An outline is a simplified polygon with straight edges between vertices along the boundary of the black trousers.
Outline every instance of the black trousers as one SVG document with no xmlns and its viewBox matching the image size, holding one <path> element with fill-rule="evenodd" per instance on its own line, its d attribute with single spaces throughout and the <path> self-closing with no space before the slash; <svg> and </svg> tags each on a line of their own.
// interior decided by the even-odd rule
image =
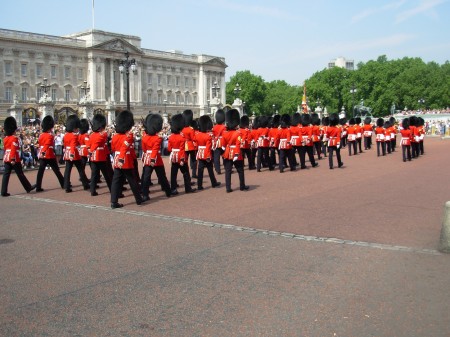
<svg viewBox="0 0 450 337">
<path fill-rule="evenodd" d="M 301 146 L 299 147 L 300 157 L 300 162 L 301 168 L 305 168 L 306 166 L 306 154 L 308 154 L 308 157 L 312 166 L 315 166 L 315 161 L 313 153 L 313 147 L 311 146 Z"/>
<path fill-rule="evenodd" d="M 213 166 L 213 162 L 212 161 L 202 160 L 198 160 L 198 177 L 197 184 L 199 188 L 203 187 L 203 183 L 204 169 L 206 166 L 211 183 L 212 186 L 216 185 L 217 181 L 214 172 Z"/>
<path fill-rule="evenodd" d="M 192 169 L 192 177 L 196 178 L 197 176 L 197 166 L 196 151 L 194 150 L 190 151 L 186 151 L 186 161 L 189 157 L 189 163 Z"/>
<path fill-rule="evenodd" d="M 225 177 L 225 182 L 227 191 L 231 191 L 231 178 L 233 165 L 235 167 L 238 174 L 239 179 L 240 189 L 243 189 L 245 186 L 244 164 L 243 160 L 237 160 L 235 161 L 227 159 L 224 159 Z"/>
<path fill-rule="evenodd" d="M 356 139 L 358 147 L 359 153 L 362 153 L 362 139 L 361 137 Z"/>
<path fill-rule="evenodd" d="M 216 173 L 221 174 L 221 162 L 220 164 L 221 156 L 221 150 L 219 149 L 215 149 L 213 152 L 214 170 L 215 168 Z"/>
<path fill-rule="evenodd" d="M 257 170 L 260 170 L 262 165 L 264 165 L 266 162 L 269 167 L 270 171 L 274 169 L 273 165 L 270 160 L 269 155 L 269 147 L 258 147 L 257 160 Z M 224 163 L 225 165 L 225 161 L 224 159 Z"/>
<path fill-rule="evenodd" d="M 89 189 L 89 181 L 85 173 L 83 165 L 81 160 L 69 161 L 71 160 L 66 160 L 65 170 L 64 175 L 64 189 L 66 190 L 70 189 L 70 183 L 71 173 L 73 166 L 75 166 L 79 174 L 82 184 L 85 189 Z"/>
<path fill-rule="evenodd" d="M 320 141 L 315 141 L 317 142 L 313 142 L 313 144 L 315 151 L 317 155 L 317 157 L 320 161 L 321 157 L 322 151 L 322 145 Z"/>
<path fill-rule="evenodd" d="M 170 195 L 171 188 L 167 178 L 164 166 L 144 166 L 143 169 L 142 177 L 141 181 L 142 191 L 143 196 L 148 197 L 149 195 L 149 191 L 151 179 L 151 175 L 154 170 L 158 178 L 158 181 L 161 186 L 161 188 L 165 191 L 166 195 Z"/>
<path fill-rule="evenodd" d="M 364 149 L 367 150 L 371 148 L 371 137 L 364 137 Z"/>
<path fill-rule="evenodd" d="M 243 158 L 247 158 L 248 164 L 248 168 L 250 169 L 254 169 L 255 167 L 255 162 L 253 157 L 252 159 L 252 150 L 249 148 L 241 148 L 241 151 Z"/>
<path fill-rule="evenodd" d="M 15 171 L 18 178 L 25 190 L 25 191 L 29 192 L 30 191 L 32 187 L 30 183 L 24 173 L 22 168 L 22 164 L 19 162 L 15 162 L 14 166 L 9 162 L 5 162 L 4 165 L 4 171 L 2 180 L 1 195 L 6 195 L 8 191 L 8 189 L 9 181 L 12 170 L 14 170 Z"/>
<path fill-rule="evenodd" d="M 402 145 L 402 153 L 403 161 L 405 162 L 407 160 L 411 161 L 411 146 L 409 145 Z"/>
<path fill-rule="evenodd" d="M 131 189 L 137 204 L 142 203 L 142 198 L 140 192 L 139 186 L 137 182 L 137 178 L 135 176 L 135 172 L 134 168 L 128 169 L 123 169 L 115 168 L 114 171 L 111 186 L 111 203 L 118 203 L 119 196 L 122 192 L 123 182 L 125 178 L 127 180 Z"/>
<path fill-rule="evenodd" d="M 353 149 L 353 154 L 356 155 L 357 153 L 357 145 L 356 140 L 354 141 L 349 141 L 347 142 L 348 146 L 349 157 L 350 156 L 352 155 L 352 151 Z"/>
<path fill-rule="evenodd" d="M 111 193 L 111 188 L 113 172 L 111 161 L 107 160 L 105 161 L 100 161 L 96 162 L 92 161 L 90 162 L 91 170 L 91 171 L 90 191 L 92 195 L 96 191 L 96 187 L 97 183 L 99 180 L 100 176 L 100 172 L 102 173 L 107 184 L 109 190 Z"/>
<path fill-rule="evenodd" d="M 279 168 L 280 172 L 283 172 L 286 164 L 286 158 L 288 162 L 291 170 L 292 171 L 296 170 L 296 166 L 294 162 L 294 153 L 292 149 L 280 149 L 279 156 Z"/>
<path fill-rule="evenodd" d="M 342 164 L 342 162 L 340 152 L 340 148 L 337 148 L 337 146 L 330 146 L 328 147 L 329 161 L 329 167 L 332 168 L 333 168 L 333 156 L 335 151 L 336 153 L 337 161 L 339 166 L 343 165 Z"/>
<path fill-rule="evenodd" d="M 42 182 L 46 167 L 50 166 L 57 178 L 62 189 L 63 187 L 64 189 L 64 178 L 61 172 L 60 171 L 56 158 L 50 159 L 46 159 L 40 158 L 39 161 L 39 167 L 36 180 L 36 189 L 38 190 L 42 188 Z"/>
<path fill-rule="evenodd" d="M 376 142 L 377 144 L 377 156 L 380 156 L 381 153 L 383 156 L 386 155 L 386 151 L 385 142 Z"/>
<path fill-rule="evenodd" d="M 192 189 L 191 184 L 191 178 L 189 172 L 189 166 L 185 161 L 184 165 L 181 165 L 177 163 L 172 163 L 171 168 L 171 176 L 170 183 L 172 192 L 173 191 L 177 189 L 177 176 L 179 170 L 182 173 L 185 187 L 185 191 L 188 192 Z"/>
</svg>

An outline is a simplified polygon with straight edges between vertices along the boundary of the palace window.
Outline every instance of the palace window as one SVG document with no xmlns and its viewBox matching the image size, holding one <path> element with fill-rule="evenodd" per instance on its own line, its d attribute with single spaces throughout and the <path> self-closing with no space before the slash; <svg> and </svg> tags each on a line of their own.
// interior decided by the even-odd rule
<svg viewBox="0 0 450 337">
<path fill-rule="evenodd" d="M 147 83 L 148 85 L 152 85 L 152 73 L 147 73 Z"/>
<path fill-rule="evenodd" d="M 36 95 L 38 100 L 42 97 L 44 92 L 43 89 L 42 87 L 41 89 L 40 85 L 38 88 L 37 86 L 37 90 Z"/>
<path fill-rule="evenodd" d="M 57 95 L 57 90 L 56 88 L 52 88 L 51 91 L 51 97 L 53 101 L 56 101 Z"/>
<path fill-rule="evenodd" d="M 12 62 L 10 61 L 6 61 L 5 64 L 5 75 L 9 76 L 12 75 Z"/>
<path fill-rule="evenodd" d="M 192 83 L 194 88 L 198 87 L 197 86 L 196 78 L 193 78 L 192 80 L 193 82 Z"/>
<path fill-rule="evenodd" d="M 64 68 L 64 75 L 65 79 L 70 79 L 70 74 L 71 68 L 67 66 L 65 67 Z"/>
<path fill-rule="evenodd" d="M 6 102 L 11 102 L 13 101 L 12 92 L 12 87 L 8 86 L 6 87 L 5 88 L 5 98 Z"/>
<path fill-rule="evenodd" d="M 184 86 L 186 89 L 189 85 L 189 79 L 190 78 L 186 77 L 184 79 Z"/>
<path fill-rule="evenodd" d="M 157 81 L 158 86 L 162 85 L 161 84 L 162 79 L 162 75 L 160 74 L 156 75 L 158 76 Z"/>
<path fill-rule="evenodd" d="M 167 75 L 167 86 L 170 86 L 171 84 L 171 75 Z"/>
<path fill-rule="evenodd" d="M 176 87 L 179 87 L 180 77 L 178 76 L 177 75 L 175 79 L 176 81 Z"/>
<path fill-rule="evenodd" d="M 57 66 L 55 65 L 51 65 L 51 78 L 56 78 L 57 76 Z"/>
<path fill-rule="evenodd" d="M 77 73 L 79 74 L 77 74 L 78 76 L 78 80 L 83 80 L 84 78 L 84 69 L 82 68 L 78 68 Z"/>
<path fill-rule="evenodd" d="M 25 77 L 27 76 L 28 68 L 26 63 L 22 63 L 21 66 L 21 74 L 24 78 Z"/>
<path fill-rule="evenodd" d="M 70 93 L 70 89 L 65 89 L 65 101 L 68 102 L 70 101 L 71 97 Z"/>
<path fill-rule="evenodd" d="M 40 78 L 41 76 L 42 78 L 43 65 L 41 64 L 36 64 L 36 77 Z"/>
<path fill-rule="evenodd" d="M 26 87 L 22 87 L 21 90 L 21 101 L 26 102 L 28 99 L 28 88 Z"/>
</svg>

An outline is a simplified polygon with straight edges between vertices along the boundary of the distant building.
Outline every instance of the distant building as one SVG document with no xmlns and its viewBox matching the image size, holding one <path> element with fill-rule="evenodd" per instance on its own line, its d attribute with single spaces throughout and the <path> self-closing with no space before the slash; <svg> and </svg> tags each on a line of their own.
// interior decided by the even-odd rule
<svg viewBox="0 0 450 337">
<path fill-rule="evenodd" d="M 42 108 L 45 102 L 57 121 L 63 122 L 69 114 L 85 115 L 83 105 L 87 96 L 93 113 L 102 113 L 114 120 L 115 114 L 126 108 L 127 89 L 126 84 L 126 74 L 119 71 L 120 61 L 125 58 L 125 52 L 129 52 L 130 60 L 135 59 L 136 71 L 129 74 L 130 107 L 137 121 L 151 112 L 163 114 L 169 117 L 186 109 L 191 109 L 196 117 L 210 112 L 213 107 L 209 102 L 216 102 L 217 108 L 221 102 L 225 102 L 225 70 L 227 66 L 223 57 L 198 54 L 187 55 L 178 50 L 162 51 L 142 48 L 140 37 L 96 30 L 91 30 L 62 37 L 0 29 L 0 122 L 14 110 L 15 115 L 24 123 L 43 117 Z M 89 96 L 86 95 L 85 87 L 89 87 Z"/>
<path fill-rule="evenodd" d="M 328 64 L 328 68 L 330 69 L 334 67 L 338 67 L 343 68 L 349 70 L 354 70 L 354 60 L 350 60 L 346 59 L 343 57 L 339 57 L 335 59 L 330 61 Z"/>
</svg>

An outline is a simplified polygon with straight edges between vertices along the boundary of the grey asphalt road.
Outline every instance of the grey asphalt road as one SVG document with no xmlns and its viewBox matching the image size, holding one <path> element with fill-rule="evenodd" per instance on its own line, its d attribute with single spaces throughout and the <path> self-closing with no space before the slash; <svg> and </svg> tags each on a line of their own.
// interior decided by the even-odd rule
<svg viewBox="0 0 450 337">
<path fill-rule="evenodd" d="M 402 163 L 399 152 L 377 159 L 374 149 L 350 158 L 344 149 L 345 168 L 330 170 L 322 159 L 318 168 L 284 173 L 247 171 L 245 175 L 251 191 L 226 193 L 223 187 L 199 192 L 166 199 L 156 184 L 152 187 L 151 200 L 147 205 L 137 206 L 127 190 L 124 209 L 109 209 L 109 195 L 103 183 L 98 197 L 89 197 L 73 174 L 74 193 L 67 194 L 59 188 L 50 171 L 46 171 L 44 179 L 45 192 L 25 194 L 15 176 L 11 176 L 10 197 L 0 199 L 0 335 L 5 336 L 420 336 L 442 337 L 450 336 L 450 256 L 437 252 L 444 202 L 450 200 L 449 141 L 432 138 L 426 140 L 426 155 L 409 163 Z M 34 180 L 35 172 L 27 172 L 30 179 Z M 233 176 L 233 184 L 237 187 L 237 177 Z"/>
</svg>

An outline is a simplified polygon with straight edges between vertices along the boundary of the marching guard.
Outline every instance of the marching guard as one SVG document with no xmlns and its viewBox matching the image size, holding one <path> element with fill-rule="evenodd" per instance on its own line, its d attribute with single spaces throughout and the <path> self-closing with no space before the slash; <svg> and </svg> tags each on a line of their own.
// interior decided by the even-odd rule
<svg viewBox="0 0 450 337">
<path fill-rule="evenodd" d="M 327 128 L 326 133 L 326 137 L 328 140 L 329 165 L 329 168 L 332 169 L 334 168 L 333 161 L 333 155 L 335 151 L 337 157 L 338 167 L 341 168 L 344 164 L 341 159 L 340 151 L 341 139 L 341 128 L 338 126 L 339 122 L 339 117 L 337 113 L 332 113 L 329 118 L 329 124 L 330 124 Z"/>
</svg>

